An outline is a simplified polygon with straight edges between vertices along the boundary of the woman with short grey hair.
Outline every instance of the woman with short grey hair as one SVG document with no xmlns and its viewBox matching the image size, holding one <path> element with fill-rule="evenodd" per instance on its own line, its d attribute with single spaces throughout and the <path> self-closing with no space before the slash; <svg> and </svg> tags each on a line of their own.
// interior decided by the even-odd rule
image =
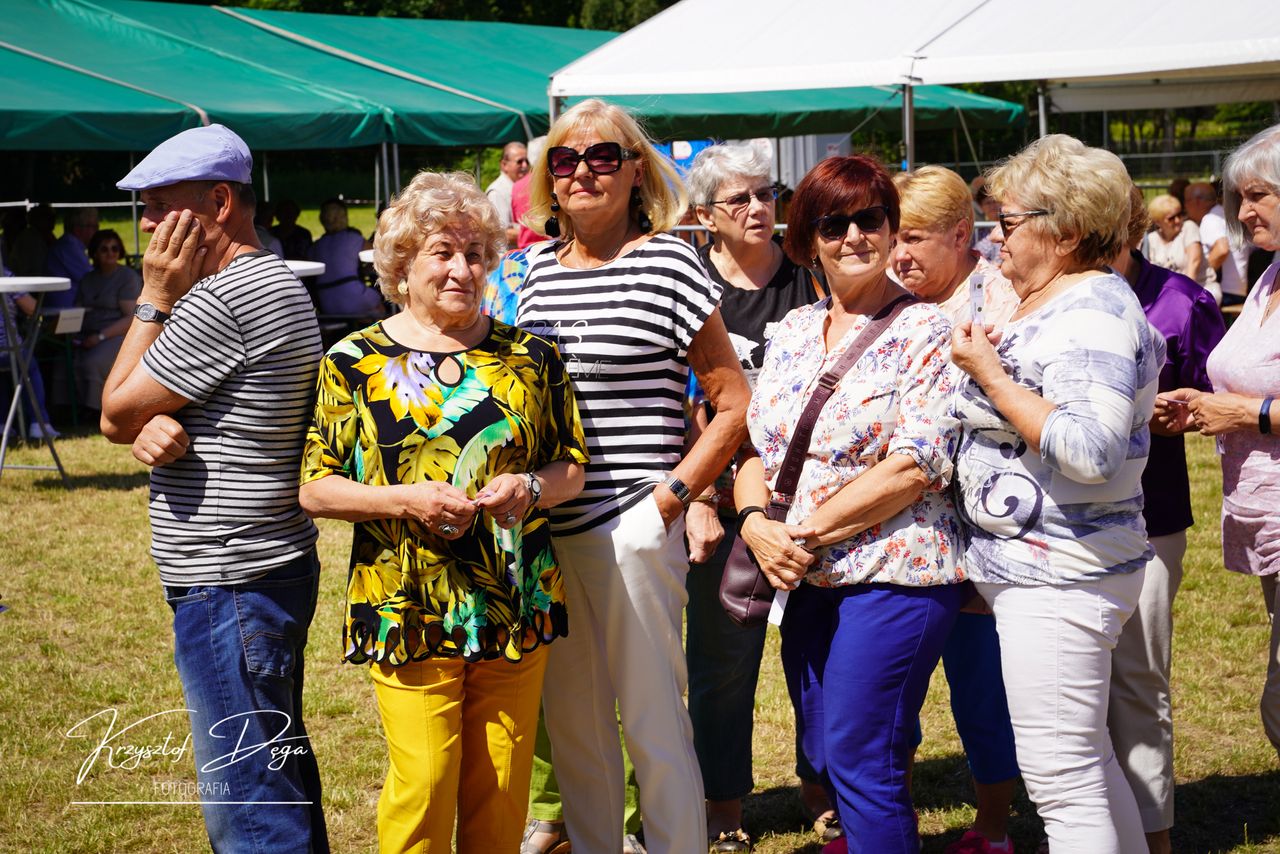
<svg viewBox="0 0 1280 854">
<path fill-rule="evenodd" d="M 689 671 L 689 707 L 707 802 L 708 830 L 714 852 L 750 851 L 750 838 L 743 829 L 742 798 L 752 790 L 751 751 L 754 699 L 765 636 L 765 626 L 742 628 L 729 619 L 718 602 L 718 587 L 738 528 L 731 486 L 743 449 L 730 467 L 685 514 L 691 566 L 686 582 L 688 592 L 686 653 Z M 752 385 L 763 363 L 769 329 L 793 308 L 810 304 L 823 295 L 810 274 L 787 258 L 774 234 L 776 192 L 769 154 L 752 144 L 715 145 L 700 152 L 686 177 L 695 215 L 713 239 L 698 251 L 710 276 L 723 289 L 720 310 L 743 369 Z M 802 800 L 813 821 L 819 818 L 828 841 L 838 835 L 838 824 L 818 776 L 797 748 L 797 773 L 802 782 Z M 695 393 L 695 431 L 712 413 Z"/>
<path fill-rule="evenodd" d="M 1265 733 L 1280 752 L 1280 621 L 1277 617 L 1280 547 L 1280 432 L 1271 402 L 1280 394 L 1280 337 L 1274 316 L 1280 306 L 1280 288 L 1276 288 L 1280 262 L 1273 262 L 1258 280 L 1246 300 L 1240 315 L 1208 358 L 1207 368 L 1215 392 L 1210 394 L 1183 388 L 1166 396 L 1174 401 L 1157 401 L 1157 417 L 1176 429 L 1197 426 L 1202 434 L 1217 436 L 1223 474 L 1222 538 L 1224 565 L 1228 570 L 1259 577 L 1271 625 L 1270 655 L 1261 708 Z M 1223 170 L 1224 206 L 1229 230 L 1236 241 L 1243 239 L 1266 251 L 1280 250 L 1280 124 L 1257 134 L 1229 157 Z"/>
</svg>

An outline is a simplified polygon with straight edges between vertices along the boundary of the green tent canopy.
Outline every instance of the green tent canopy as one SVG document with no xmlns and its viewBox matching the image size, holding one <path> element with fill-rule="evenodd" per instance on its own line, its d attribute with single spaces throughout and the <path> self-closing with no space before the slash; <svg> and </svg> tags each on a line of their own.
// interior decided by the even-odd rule
<svg viewBox="0 0 1280 854">
<path fill-rule="evenodd" d="M 181 128 L 219 121 L 237 130 L 255 150 L 361 147 L 385 142 L 437 146 L 493 145 L 545 132 L 548 125 L 547 86 L 551 73 L 616 37 L 614 33 L 500 23 L 355 17 L 123 0 L 9 0 L 0 47 L 0 149 L 146 150 Z M 780 92 L 619 98 L 661 138 L 777 136 L 899 126 L 902 104 L 891 86 Z M 1003 126 L 1024 121 L 1021 106 L 944 87 L 919 87 L 916 91 L 916 122 L 922 128 Z"/>
</svg>

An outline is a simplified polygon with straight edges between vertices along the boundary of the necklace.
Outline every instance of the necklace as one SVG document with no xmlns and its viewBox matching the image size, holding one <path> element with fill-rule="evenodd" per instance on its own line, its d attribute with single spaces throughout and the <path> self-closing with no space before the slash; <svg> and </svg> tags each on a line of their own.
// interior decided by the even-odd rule
<svg viewBox="0 0 1280 854">
<path fill-rule="evenodd" d="M 589 267 L 583 267 L 578 269 L 592 269 L 608 263 L 615 259 L 631 239 L 630 228 L 625 231 L 621 241 L 609 255 L 591 259 L 594 263 Z M 567 259 L 577 249 L 583 245 L 575 236 L 566 248 L 562 261 Z M 578 251 L 576 260 L 583 262 L 588 260 L 582 251 Z"/>
</svg>

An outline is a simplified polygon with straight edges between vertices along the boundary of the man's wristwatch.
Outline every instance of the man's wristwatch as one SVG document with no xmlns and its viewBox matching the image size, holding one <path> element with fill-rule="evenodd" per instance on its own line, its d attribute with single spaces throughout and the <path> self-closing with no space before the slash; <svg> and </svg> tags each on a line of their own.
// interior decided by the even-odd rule
<svg viewBox="0 0 1280 854">
<path fill-rule="evenodd" d="M 675 476 L 671 474 L 663 483 L 681 503 L 687 509 L 692 497 L 689 488 L 685 483 Z"/>
<path fill-rule="evenodd" d="M 530 508 L 536 508 L 540 500 L 542 492 L 542 485 L 534 473 L 525 473 L 524 476 L 526 480 L 526 486 L 532 496 L 530 504 Z"/>
<path fill-rule="evenodd" d="M 156 306 L 150 303 L 141 303 L 136 306 L 134 312 L 134 317 L 145 322 L 155 322 L 163 324 L 170 318 L 170 314 L 159 310 Z"/>
</svg>

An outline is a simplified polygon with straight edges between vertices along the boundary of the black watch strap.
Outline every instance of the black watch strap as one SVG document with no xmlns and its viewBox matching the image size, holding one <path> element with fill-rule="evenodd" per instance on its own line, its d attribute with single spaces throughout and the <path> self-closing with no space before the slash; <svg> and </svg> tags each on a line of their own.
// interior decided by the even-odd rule
<svg viewBox="0 0 1280 854">
<path fill-rule="evenodd" d="M 743 508 L 738 512 L 737 517 L 738 524 L 740 529 L 747 517 L 755 513 L 764 513 L 766 512 L 764 508 L 759 506 L 748 506 Z"/>
</svg>

